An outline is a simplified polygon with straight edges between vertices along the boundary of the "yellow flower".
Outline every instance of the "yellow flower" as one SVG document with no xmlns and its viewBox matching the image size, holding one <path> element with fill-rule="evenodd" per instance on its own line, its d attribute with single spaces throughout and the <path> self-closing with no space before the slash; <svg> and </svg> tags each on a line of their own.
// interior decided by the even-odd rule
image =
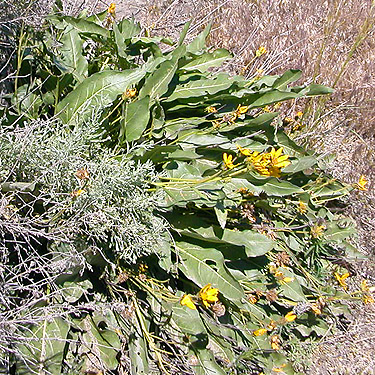
<svg viewBox="0 0 375 375">
<path fill-rule="evenodd" d="M 144 263 L 140 263 L 138 267 L 139 272 L 144 273 L 148 270 L 148 265 Z"/>
<path fill-rule="evenodd" d="M 306 203 L 305 203 L 301 201 L 299 201 L 298 206 L 298 211 L 302 214 L 306 213 L 307 211 L 307 207 Z"/>
<path fill-rule="evenodd" d="M 367 284 L 368 282 L 367 280 L 363 280 L 361 283 L 361 290 L 364 292 L 375 292 L 375 288 L 374 286 L 370 286 Z"/>
<path fill-rule="evenodd" d="M 364 175 L 361 175 L 358 181 L 355 185 L 355 187 L 359 190 L 363 191 L 367 191 L 369 189 L 365 186 L 368 184 L 368 181 Z"/>
<path fill-rule="evenodd" d="M 362 298 L 363 302 L 366 304 L 373 304 L 375 302 L 374 297 L 370 294 L 369 293 L 365 293 Z"/>
<path fill-rule="evenodd" d="M 199 293 L 199 297 L 202 302 L 206 308 L 209 308 L 211 303 L 212 304 L 216 302 L 219 301 L 218 296 L 219 291 L 217 288 L 213 288 L 210 283 L 209 283 L 201 289 Z"/>
<path fill-rule="evenodd" d="M 289 124 L 294 122 L 294 119 L 290 117 L 285 117 L 283 120 L 283 121 L 285 124 Z"/>
<path fill-rule="evenodd" d="M 247 161 L 251 162 L 254 168 L 259 174 L 267 176 L 280 177 L 281 169 L 289 165 L 290 163 L 288 155 L 282 155 L 283 149 L 282 147 L 276 150 L 273 146 L 269 153 L 265 152 L 261 153 L 255 151 L 250 153 L 250 150 L 239 148 L 240 152 L 245 155 L 250 154 Z"/>
<path fill-rule="evenodd" d="M 71 192 L 71 194 L 70 194 L 72 198 L 76 198 L 80 196 L 81 195 L 86 192 L 86 191 L 82 189 L 78 189 L 78 190 Z"/>
<path fill-rule="evenodd" d="M 243 114 L 244 114 L 248 111 L 249 107 L 247 106 L 242 106 L 239 104 L 235 112 L 240 115 Z"/>
<path fill-rule="evenodd" d="M 268 330 L 264 328 L 260 328 L 260 329 L 254 331 L 253 334 L 255 336 L 260 336 L 266 333 L 267 331 Z"/>
<path fill-rule="evenodd" d="M 269 106 L 267 104 L 264 108 L 263 106 L 263 111 L 268 113 L 272 111 L 271 110 Z"/>
<path fill-rule="evenodd" d="M 217 113 L 217 109 L 213 106 L 210 106 L 205 108 L 205 112 L 210 113 Z"/>
<path fill-rule="evenodd" d="M 182 298 L 181 297 L 180 303 L 182 306 L 186 306 L 191 309 L 194 310 L 196 310 L 196 307 L 190 296 L 185 294 Z"/>
<path fill-rule="evenodd" d="M 213 119 L 212 124 L 215 129 L 219 128 L 222 123 L 222 121 L 218 120 L 214 120 Z"/>
<path fill-rule="evenodd" d="M 334 275 L 337 281 L 339 282 L 340 286 L 344 288 L 345 289 L 347 289 L 347 285 L 346 280 L 350 275 L 349 273 L 345 273 L 342 275 L 338 274 L 340 273 L 335 272 Z"/>
<path fill-rule="evenodd" d="M 107 10 L 109 14 L 114 15 L 115 13 L 116 5 L 115 3 L 111 3 Z"/>
<path fill-rule="evenodd" d="M 131 88 L 133 89 L 128 89 L 124 92 L 122 96 L 123 100 L 130 99 L 135 97 L 137 93 L 137 89 L 135 88 Z"/>
<path fill-rule="evenodd" d="M 282 284 L 285 283 L 293 282 L 295 278 L 293 277 L 288 277 L 284 276 L 284 274 L 280 271 L 276 271 L 274 275 Z"/>
<path fill-rule="evenodd" d="M 296 117 L 301 118 L 303 117 L 303 112 L 302 111 L 298 111 L 296 114 Z"/>
<path fill-rule="evenodd" d="M 270 152 L 271 162 L 272 167 L 281 168 L 283 168 L 291 164 L 289 160 L 288 161 L 289 157 L 288 155 L 282 155 L 283 149 L 282 147 L 277 150 L 274 149 L 273 146 Z"/>
<path fill-rule="evenodd" d="M 224 153 L 223 156 L 223 160 L 226 167 L 226 168 L 231 169 L 235 168 L 237 166 L 233 164 L 233 156 L 231 155 L 226 154 L 228 153 Z"/>
<path fill-rule="evenodd" d="M 251 156 L 253 152 L 251 150 L 244 148 L 243 148 L 239 145 L 237 144 L 236 146 L 241 154 L 245 156 Z"/>
<path fill-rule="evenodd" d="M 291 322 L 295 320 L 297 317 L 297 315 L 292 311 L 291 311 L 287 313 L 284 318 L 287 322 Z"/>
<path fill-rule="evenodd" d="M 256 57 L 259 57 L 268 52 L 266 48 L 264 46 L 260 46 L 256 52 L 255 53 Z"/>
<path fill-rule="evenodd" d="M 313 303 L 310 305 L 311 309 L 315 315 L 320 315 L 322 312 L 320 308 L 319 308 L 317 303 Z"/>
<path fill-rule="evenodd" d="M 326 228 L 327 227 L 323 224 L 321 225 L 315 224 L 310 230 L 311 234 L 313 238 L 318 238 L 323 236 L 324 231 Z"/>
</svg>

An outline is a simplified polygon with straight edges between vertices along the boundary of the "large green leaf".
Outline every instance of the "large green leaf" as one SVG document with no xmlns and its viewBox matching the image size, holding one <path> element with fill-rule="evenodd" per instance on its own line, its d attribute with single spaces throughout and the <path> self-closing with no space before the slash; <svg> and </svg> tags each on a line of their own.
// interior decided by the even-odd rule
<svg viewBox="0 0 375 375">
<path fill-rule="evenodd" d="M 273 241 L 269 238 L 264 235 L 248 230 L 236 231 L 225 229 L 222 237 L 223 241 L 237 245 L 245 247 L 246 255 L 249 257 L 255 257 L 263 255 L 272 250 L 273 246 Z"/>
<path fill-rule="evenodd" d="M 226 90 L 233 85 L 233 81 L 226 73 L 220 73 L 216 78 L 212 79 L 203 79 L 195 81 L 192 81 L 182 85 L 178 85 L 173 92 L 165 101 L 169 102 L 180 99 L 185 99 L 197 97 L 203 97 L 208 95 L 212 95 L 221 91 Z"/>
<path fill-rule="evenodd" d="M 64 31 L 64 34 L 60 41 L 62 45 L 59 49 L 62 56 L 62 59 L 58 61 L 58 66 L 60 70 L 64 73 L 68 72 L 73 74 L 77 81 L 81 82 L 87 77 L 88 73 L 88 63 L 82 53 L 83 41 L 80 37 L 78 31 L 71 27 Z"/>
<path fill-rule="evenodd" d="M 248 230 L 235 231 L 224 228 L 224 229 L 217 225 L 212 225 L 209 221 L 195 215 L 186 213 L 178 214 L 175 212 L 165 216 L 167 217 L 173 228 L 183 235 L 209 242 L 225 244 L 231 244 L 245 248 L 246 255 L 249 257 L 255 257 L 263 255 L 273 249 L 273 241 L 269 238 L 259 233 Z"/>
<path fill-rule="evenodd" d="M 242 304 L 241 299 L 245 296 L 242 288 L 235 278 L 230 273 L 227 269 L 224 263 L 224 258 L 222 253 L 213 248 L 203 248 L 194 244 L 194 245 L 187 242 L 177 241 L 176 244 L 176 252 L 179 256 L 181 262 L 178 266 L 184 274 L 202 288 L 206 284 L 211 283 L 214 287 L 218 288 L 223 295 L 230 300 Z"/>
<path fill-rule="evenodd" d="M 192 61 L 189 62 L 181 67 L 181 70 L 190 71 L 196 71 L 205 72 L 209 68 L 216 67 L 220 66 L 224 62 L 232 57 L 228 50 L 222 49 L 218 49 L 211 53 L 205 53 Z"/>
<path fill-rule="evenodd" d="M 150 98 L 147 96 L 142 99 L 135 101 L 131 103 L 125 103 L 124 116 L 121 122 L 121 125 L 119 138 L 121 143 L 125 140 L 129 142 L 139 139 L 146 128 L 149 121 L 150 116 L 149 105 Z"/>
<path fill-rule="evenodd" d="M 30 327 L 24 327 L 27 329 L 23 332 L 23 336 L 27 338 L 27 341 L 23 344 L 18 345 L 18 348 L 26 360 L 27 366 L 22 362 L 17 363 L 17 375 L 28 375 L 32 370 L 36 373 L 45 373 L 58 374 L 62 373 L 62 369 L 64 356 L 64 350 L 68 333 L 70 327 L 68 323 L 61 318 L 55 318 L 47 319 Z"/>
<path fill-rule="evenodd" d="M 316 165 L 317 161 L 316 157 L 312 156 L 304 156 L 306 157 L 302 157 L 297 160 L 293 160 L 291 164 L 282 170 L 283 173 L 287 173 L 290 174 L 305 170 L 312 167 L 312 166 Z"/>
<path fill-rule="evenodd" d="M 196 348 L 194 345 L 192 352 L 196 355 L 197 363 L 192 366 L 195 375 L 223 375 L 228 374 L 217 363 L 213 354 L 209 349 Z"/>
<path fill-rule="evenodd" d="M 89 362 L 97 363 L 99 358 L 99 363 L 103 363 L 105 365 L 105 369 L 114 370 L 118 365 L 117 355 L 121 347 L 121 343 L 118 335 L 114 331 L 114 327 L 111 327 L 110 322 L 105 316 L 101 316 L 95 313 L 93 318 L 89 314 L 81 323 L 81 328 L 85 331 L 82 335 L 82 341 L 85 348 L 87 357 Z"/>
<path fill-rule="evenodd" d="M 132 332 L 130 333 L 128 345 L 129 347 L 129 355 L 131 362 L 130 371 L 131 375 L 149 375 L 149 365 L 148 350 L 147 343 L 144 337 L 141 333 L 141 329 L 138 322 L 134 321 Z"/>
<path fill-rule="evenodd" d="M 72 122 L 83 121 L 89 118 L 92 113 L 111 104 L 116 98 L 132 85 L 136 83 L 144 77 L 145 71 L 138 69 L 133 70 L 126 70 L 121 72 L 117 71 L 105 71 L 96 73 L 87 78 L 62 100 L 58 105 L 56 109 L 60 119 L 65 123 Z"/>
<path fill-rule="evenodd" d="M 175 304 L 177 305 L 172 306 L 172 318 L 174 322 L 178 327 L 183 334 L 189 335 L 198 336 L 207 334 L 205 327 L 199 315 L 198 310 L 192 310 L 185 306 L 181 306 L 180 304 Z M 196 338 L 191 339 L 192 342 L 196 340 Z"/>
<path fill-rule="evenodd" d="M 85 19 L 80 19 L 69 16 L 54 16 L 56 15 L 47 17 L 47 19 L 57 27 L 62 29 L 65 27 L 66 23 L 71 25 L 80 33 L 91 35 L 92 34 L 98 35 L 107 38 L 110 34 L 109 30 L 108 30 L 96 23 Z"/>
<path fill-rule="evenodd" d="M 242 188 L 246 188 L 250 191 L 257 193 L 261 193 L 263 191 L 270 195 L 277 196 L 287 196 L 293 194 L 300 193 L 304 193 L 303 189 L 291 183 L 291 182 L 279 180 L 275 178 L 249 176 L 247 179 L 243 178 L 234 178 L 229 181 L 224 189 L 232 192 Z"/>
<path fill-rule="evenodd" d="M 164 61 L 160 65 L 154 72 L 151 76 L 146 79 L 145 83 L 140 91 L 139 96 L 141 98 L 149 95 L 152 100 L 157 97 L 161 97 L 168 89 L 168 87 L 178 67 L 178 63 L 180 59 L 185 53 L 186 47 L 182 45 L 173 51 L 171 60 Z"/>
</svg>

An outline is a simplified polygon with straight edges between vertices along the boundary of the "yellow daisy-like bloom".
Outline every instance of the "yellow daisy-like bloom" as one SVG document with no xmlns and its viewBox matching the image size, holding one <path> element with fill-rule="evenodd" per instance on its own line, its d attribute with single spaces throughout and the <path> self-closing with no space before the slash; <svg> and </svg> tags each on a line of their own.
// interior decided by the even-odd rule
<svg viewBox="0 0 375 375">
<path fill-rule="evenodd" d="M 266 333 L 267 331 L 267 329 L 263 328 L 261 328 L 253 332 L 253 335 L 256 336 L 260 336 Z"/>
<path fill-rule="evenodd" d="M 264 46 L 260 46 L 256 52 L 255 53 L 256 57 L 259 57 L 268 52 L 266 48 Z"/>
<path fill-rule="evenodd" d="M 289 159 L 289 155 L 283 155 L 283 149 L 282 147 L 276 150 L 273 146 L 270 152 L 265 152 L 261 153 L 244 148 L 243 149 L 240 145 L 236 145 L 242 155 L 247 156 L 247 160 L 258 173 L 262 175 L 267 176 L 280 177 L 281 169 L 289 165 L 290 163 Z"/>
<path fill-rule="evenodd" d="M 294 321 L 297 317 L 297 315 L 292 311 L 291 311 L 287 313 L 284 318 L 286 320 L 284 321 L 290 322 Z"/>
<path fill-rule="evenodd" d="M 237 166 L 233 164 L 233 156 L 231 155 L 226 154 L 228 153 L 224 153 L 223 156 L 223 160 L 226 167 L 226 168 L 231 169 L 235 168 Z"/>
<path fill-rule="evenodd" d="M 301 118 L 303 117 L 303 112 L 302 111 L 298 111 L 296 114 L 296 117 Z"/>
<path fill-rule="evenodd" d="M 342 275 L 338 274 L 340 273 L 335 272 L 334 275 L 336 279 L 339 283 L 342 288 L 347 289 L 348 285 L 347 287 L 346 279 L 351 275 L 349 273 L 345 273 Z"/>
<path fill-rule="evenodd" d="M 298 207 L 298 211 L 302 214 L 306 213 L 307 211 L 307 206 L 304 202 L 300 201 L 299 200 Z"/>
<path fill-rule="evenodd" d="M 263 108 L 263 112 L 269 113 L 272 112 L 270 107 L 267 105 L 264 107 Z"/>
<path fill-rule="evenodd" d="M 211 306 L 209 305 L 219 301 L 218 296 L 219 291 L 217 288 L 213 288 L 210 283 L 205 286 L 199 291 L 199 297 L 205 307 L 208 308 Z"/>
<path fill-rule="evenodd" d="M 210 113 L 217 113 L 217 109 L 213 106 L 210 106 L 205 108 L 205 112 Z"/>
<path fill-rule="evenodd" d="M 190 296 L 185 294 L 182 298 L 181 297 L 180 303 L 182 306 L 186 306 L 191 309 L 194 310 L 196 310 L 196 307 L 191 297 Z"/>
<path fill-rule="evenodd" d="M 114 15 L 115 13 L 116 8 L 116 4 L 115 3 L 111 3 L 107 10 L 109 14 Z"/>
<path fill-rule="evenodd" d="M 368 189 L 366 185 L 368 184 L 368 181 L 364 175 L 361 175 L 358 181 L 355 185 L 355 187 L 359 190 L 363 191 L 367 191 Z"/>
</svg>

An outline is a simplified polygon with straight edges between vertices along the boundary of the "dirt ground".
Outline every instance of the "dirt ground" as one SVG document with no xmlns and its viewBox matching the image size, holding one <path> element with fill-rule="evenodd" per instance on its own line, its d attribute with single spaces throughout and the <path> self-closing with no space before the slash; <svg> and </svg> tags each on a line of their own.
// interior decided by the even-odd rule
<svg viewBox="0 0 375 375">
<path fill-rule="evenodd" d="M 295 136 L 297 140 L 324 155 L 334 154 L 336 158 L 329 164 L 329 172 L 336 178 L 353 183 L 363 174 L 369 181 L 369 192 L 353 193 L 345 212 L 356 220 L 359 235 L 356 241 L 357 247 L 368 256 L 368 260 L 356 262 L 350 282 L 354 289 L 366 278 L 371 285 L 375 285 L 375 207 L 374 203 L 375 173 L 375 27 L 375 1 L 365 0 L 313 0 L 309 1 L 279 0 L 117 0 L 116 5 L 117 18 L 133 17 L 152 34 L 163 34 L 176 39 L 184 23 L 192 19 L 192 26 L 187 38 L 193 38 L 208 22 L 212 22 L 212 33 L 209 42 L 212 46 L 226 48 L 233 52 L 235 60 L 223 68 L 250 76 L 260 69 L 266 74 L 276 74 L 291 68 L 301 69 L 304 73 L 301 83 L 321 83 L 335 88 L 335 92 L 328 100 L 311 102 L 301 101 L 293 103 L 284 108 L 285 116 L 300 111 L 305 113 L 302 131 Z M 333 334 L 329 332 L 315 349 L 309 370 L 302 370 L 311 375 L 375 374 L 375 307 L 371 305 L 359 306 L 354 303 L 352 315 L 341 325 L 341 330 Z M 89 11 L 106 9 L 112 1 L 94 0 L 63 0 L 65 13 L 71 14 L 88 7 Z M 262 45 L 269 51 L 263 56 L 251 62 L 255 52 Z M 46 12 L 48 1 L 38 8 Z M 3 0 L 10 3 L 17 0 Z"/>
</svg>

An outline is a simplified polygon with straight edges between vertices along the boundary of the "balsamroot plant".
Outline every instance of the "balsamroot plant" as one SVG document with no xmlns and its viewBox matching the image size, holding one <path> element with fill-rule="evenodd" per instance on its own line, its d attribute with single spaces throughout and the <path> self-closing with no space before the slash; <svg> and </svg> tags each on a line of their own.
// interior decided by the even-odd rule
<svg viewBox="0 0 375 375">
<path fill-rule="evenodd" d="M 293 69 L 280 76 L 263 76 L 257 72 L 249 79 L 220 72 L 217 68 L 232 56 L 225 49 L 211 50 L 205 46 L 210 24 L 189 44 L 183 43 L 190 24 L 185 25 L 178 41 L 145 34 L 139 25 L 128 18 L 117 23 L 114 3 L 107 11 L 88 17 L 49 16 L 42 31 L 23 30 L 16 62 L 18 79 L 2 110 L 1 164 L 2 290 L 0 337 L 4 358 L 14 373 L 75 374 L 254 374 L 295 373 L 288 353 L 294 342 L 324 336 L 338 315 L 346 310 L 338 300 L 351 297 L 347 292 L 348 270 L 333 261 L 358 255 L 347 239 L 356 234 L 350 220 L 330 209 L 353 189 L 366 189 L 366 179 L 353 186 L 345 185 L 325 174 L 323 161 L 293 142 L 285 132 L 277 111 L 280 102 L 306 96 L 329 94 L 333 90 L 319 85 L 292 86 L 302 73 Z M 370 298 L 371 287 L 367 285 L 360 293 Z"/>
</svg>

